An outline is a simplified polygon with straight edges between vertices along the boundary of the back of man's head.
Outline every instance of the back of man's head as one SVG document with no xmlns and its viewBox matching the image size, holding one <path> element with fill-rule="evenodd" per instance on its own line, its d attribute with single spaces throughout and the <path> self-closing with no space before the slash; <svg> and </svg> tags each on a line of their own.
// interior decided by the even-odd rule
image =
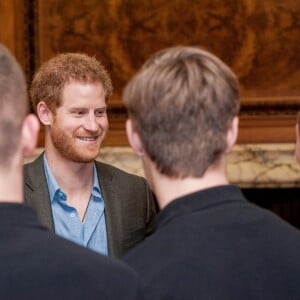
<svg viewBox="0 0 300 300">
<path fill-rule="evenodd" d="M 138 132 L 146 152 L 161 173 L 173 178 L 200 177 L 204 174 L 208 167 L 217 161 L 226 150 L 226 134 L 233 119 L 239 113 L 239 86 L 235 75 L 222 61 L 212 54 L 198 47 L 179 47 L 164 49 L 158 52 L 150 58 L 128 84 L 125 89 L 123 95 L 124 102 L 127 108 L 135 130 Z"/>
<path fill-rule="evenodd" d="M 0 44 L 0 121 L 0 167 L 3 168 L 7 167 L 16 150 L 20 140 L 20 138 L 22 123 L 28 111 L 28 107 L 29 107 L 27 99 L 26 85 L 23 73 L 19 65 L 15 59 L 4 46 Z"/>
</svg>

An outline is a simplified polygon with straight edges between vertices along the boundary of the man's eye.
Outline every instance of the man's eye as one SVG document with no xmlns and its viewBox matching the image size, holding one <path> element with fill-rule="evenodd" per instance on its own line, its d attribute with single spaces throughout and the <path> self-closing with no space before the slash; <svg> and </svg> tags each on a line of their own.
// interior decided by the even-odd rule
<svg viewBox="0 0 300 300">
<path fill-rule="evenodd" d="M 104 115 L 105 111 L 103 110 L 98 110 L 100 111 L 95 111 L 95 115 L 98 116 L 100 116 Z"/>
<path fill-rule="evenodd" d="M 82 111 L 74 111 L 73 114 L 75 116 L 81 116 L 85 113 Z"/>
</svg>

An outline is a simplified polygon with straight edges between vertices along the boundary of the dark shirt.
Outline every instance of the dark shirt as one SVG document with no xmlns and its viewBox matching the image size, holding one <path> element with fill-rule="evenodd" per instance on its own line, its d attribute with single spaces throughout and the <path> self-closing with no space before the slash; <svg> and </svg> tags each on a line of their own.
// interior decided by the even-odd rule
<svg viewBox="0 0 300 300">
<path fill-rule="evenodd" d="M 137 274 L 126 265 L 116 261 L 111 258 L 103 256 L 49 233 L 47 229 L 39 223 L 33 211 L 26 205 L 18 204 L 0 203 L 0 258 L 1 262 L 0 275 L 0 299 L 57 299 L 135 299 L 139 300 Z"/>
<path fill-rule="evenodd" d="M 156 232 L 127 254 L 124 259 L 139 273 L 142 283 L 142 287 L 147 299 L 264 299 L 300 299 L 300 235 L 299 231 L 272 213 L 256 206 L 247 201 L 238 187 L 231 185 L 215 187 L 184 196 L 173 201 L 162 210 L 158 216 Z"/>
</svg>

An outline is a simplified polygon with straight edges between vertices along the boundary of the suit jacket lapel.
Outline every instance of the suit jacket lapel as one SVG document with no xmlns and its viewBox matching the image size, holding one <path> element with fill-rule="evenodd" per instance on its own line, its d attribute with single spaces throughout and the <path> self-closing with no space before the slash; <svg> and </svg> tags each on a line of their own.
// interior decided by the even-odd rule
<svg viewBox="0 0 300 300">
<path fill-rule="evenodd" d="M 122 223 L 122 217 L 123 215 L 122 208 L 119 202 L 122 196 L 121 192 L 118 187 L 114 182 L 114 176 L 110 169 L 103 164 L 96 161 L 96 168 L 100 186 L 105 205 L 105 214 L 108 245 L 108 251 L 110 256 L 119 257 L 123 254 L 123 241 L 124 235 Z M 47 183 L 43 165 L 43 153 L 39 158 L 32 163 L 25 165 L 24 170 L 24 184 L 25 200 L 35 211 L 41 223 L 54 232 L 54 224 Z"/>
<path fill-rule="evenodd" d="M 50 200 L 46 178 L 43 165 L 43 153 L 33 162 L 24 166 L 24 186 L 25 202 L 29 204 L 33 208 L 42 224 L 43 224 L 49 229 L 54 232 L 54 225 Z"/>
<path fill-rule="evenodd" d="M 114 180 L 112 172 L 99 162 L 96 162 L 96 167 L 100 186 L 105 205 L 105 210 L 106 226 L 108 242 L 108 249 L 109 255 L 115 257 L 119 257 L 123 253 L 122 248 L 122 240 L 124 236 L 122 230 L 122 226 L 121 221 L 122 212 L 120 211 L 121 207 L 118 202 L 118 200 L 120 197 L 120 193 L 118 190 L 118 186 L 114 184 Z"/>
</svg>

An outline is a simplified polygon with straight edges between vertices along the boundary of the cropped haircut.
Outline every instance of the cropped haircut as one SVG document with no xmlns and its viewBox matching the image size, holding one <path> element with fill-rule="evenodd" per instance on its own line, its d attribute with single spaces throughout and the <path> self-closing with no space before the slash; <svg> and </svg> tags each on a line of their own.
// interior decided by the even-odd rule
<svg viewBox="0 0 300 300">
<path fill-rule="evenodd" d="M 138 73 L 133 77 L 125 88 L 123 94 L 123 99 L 129 115 L 135 129 L 139 134 L 145 149 L 150 158 L 161 173 L 173 178 L 202 177 L 208 167 L 217 161 L 225 151 L 227 146 L 226 135 L 232 120 L 239 112 L 239 87 L 237 78 L 229 68 L 222 61 L 212 54 L 201 48 L 177 46 L 159 51 L 147 60 Z"/>
<path fill-rule="evenodd" d="M 28 112 L 29 106 L 27 94 L 26 83 L 23 72 L 16 60 L 4 46 L 0 43 L 0 123 L 0 167 L 5 168 L 8 166 L 19 144 L 23 120 Z"/>
<path fill-rule="evenodd" d="M 36 107 L 40 101 L 45 101 L 48 107 L 53 111 L 61 105 L 61 98 L 65 85 L 73 81 L 78 81 L 84 83 L 102 83 L 105 95 L 105 101 L 107 102 L 112 93 L 112 84 L 110 76 L 104 67 L 96 58 L 80 53 L 63 53 L 59 54 L 43 64 L 36 73 L 33 79 L 30 90 L 30 97 L 33 109 L 36 113 Z"/>
</svg>

